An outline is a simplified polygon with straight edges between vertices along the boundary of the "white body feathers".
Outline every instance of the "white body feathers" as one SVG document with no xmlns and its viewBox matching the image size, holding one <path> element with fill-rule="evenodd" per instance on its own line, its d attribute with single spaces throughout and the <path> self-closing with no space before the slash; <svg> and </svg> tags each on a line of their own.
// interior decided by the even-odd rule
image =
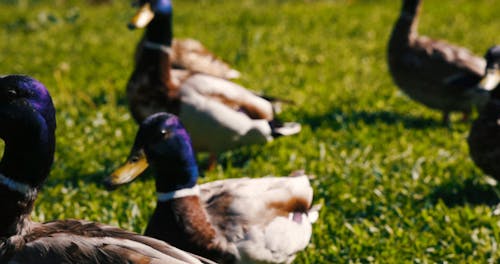
<svg viewBox="0 0 500 264">
<path fill-rule="evenodd" d="M 181 83 L 181 107 L 179 116 L 186 128 L 189 132 L 195 148 L 200 151 L 210 151 L 219 152 L 241 146 L 253 144 L 262 144 L 272 140 L 271 128 L 268 122 L 273 116 L 273 108 L 270 102 L 254 94 L 237 84 L 223 79 L 203 74 L 194 74 Z M 246 113 L 254 109 L 269 119 L 253 119 Z"/>
<path fill-rule="evenodd" d="M 236 215 L 237 221 L 231 221 L 227 223 L 211 223 L 215 225 L 224 225 L 224 232 L 228 245 L 236 247 L 239 255 L 239 263 L 290 263 L 294 258 L 296 253 L 302 250 L 308 245 L 312 231 L 311 223 L 317 219 L 317 209 L 310 209 L 313 196 L 313 192 L 307 176 L 302 172 L 300 176 L 290 177 L 268 177 L 251 179 L 243 178 L 216 181 L 200 185 L 201 192 L 200 197 L 203 202 L 215 204 L 218 199 L 223 200 L 224 196 L 229 196 L 231 200 L 227 214 Z M 305 204 L 307 212 L 293 212 L 295 202 Z M 301 221 L 293 221 L 294 214 L 300 214 Z M 208 208 L 208 214 L 214 214 Z"/>
</svg>

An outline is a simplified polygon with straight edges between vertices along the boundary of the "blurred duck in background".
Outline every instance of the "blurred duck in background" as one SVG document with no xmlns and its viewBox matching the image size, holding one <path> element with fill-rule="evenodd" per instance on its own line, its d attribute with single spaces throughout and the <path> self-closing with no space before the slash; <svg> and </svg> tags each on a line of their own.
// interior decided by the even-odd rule
<svg viewBox="0 0 500 264">
<path fill-rule="evenodd" d="M 134 145 L 134 149 L 143 149 L 155 175 L 157 196 L 157 205 L 144 234 L 160 239 L 187 251 L 206 257 L 221 263 L 291 263 L 297 252 L 302 250 L 308 245 L 312 231 L 311 223 L 317 220 L 319 206 L 311 207 L 313 192 L 307 175 L 300 171 L 295 172 L 289 177 L 267 177 L 254 179 L 244 178 L 223 180 L 197 185 L 198 169 L 190 138 L 186 130 L 176 116 L 166 113 L 157 113 L 144 120 L 137 134 Z M 135 173 L 132 178 L 124 179 L 128 182 L 139 175 Z"/>
<path fill-rule="evenodd" d="M 54 158 L 56 120 L 54 107 L 50 96 L 43 84 L 27 76 L 12 75 L 0 78 L 0 137 L 5 141 L 5 151 L 0 164 L 0 194 L 1 198 L 0 209 L 2 213 L 0 220 L 0 263 L 104 263 L 201 263 L 200 258 L 175 248 L 161 241 L 102 224 L 79 220 L 62 220 L 44 223 L 37 223 L 30 220 L 30 215 L 38 193 L 49 173 Z M 212 263 L 205 259 L 206 263 Z"/>
<path fill-rule="evenodd" d="M 240 77 L 240 73 L 232 68 L 226 63 L 213 54 L 198 41 L 190 38 L 186 39 L 173 39 L 170 46 L 166 46 L 162 47 L 148 40 L 145 35 L 137 46 L 135 59 L 137 63 L 142 56 L 142 52 L 145 48 L 152 47 L 156 47 L 169 53 L 169 57 L 172 69 L 182 69 L 205 74 L 226 79 L 235 79 Z M 151 4 L 157 1 L 141 1 L 136 2 L 135 5 L 140 5 L 140 12 L 134 17 L 129 25 L 130 29 L 142 28 L 147 26 L 153 19 L 155 15 L 151 8 Z M 158 1 L 157 5 L 162 5 L 161 0 Z M 167 33 L 165 29 L 162 33 Z M 163 6 L 169 5 L 164 3 Z M 169 33 L 171 38 L 172 32 Z"/>
<path fill-rule="evenodd" d="M 222 78 L 184 70 L 171 70 L 172 11 L 172 6 L 170 0 L 154 0 L 152 1 L 141 1 L 142 5 L 137 14 L 132 21 L 132 27 L 138 28 L 147 26 L 135 67 L 127 87 L 127 94 L 133 118 L 139 123 L 151 114 L 165 111 L 178 115 L 190 133 L 196 151 L 206 151 L 211 153 L 211 165 L 215 164 L 215 154 L 229 149 L 252 144 L 264 144 L 280 136 L 289 136 L 300 132 L 301 128 L 300 124 L 293 122 L 281 122 L 274 117 L 275 113 L 279 110 L 280 100 L 266 99 L 251 92 L 239 85 Z M 127 162 L 131 164 L 146 164 L 143 151 L 131 153 Z"/>
<path fill-rule="evenodd" d="M 464 114 L 464 120 L 468 118 L 469 114 L 474 107 L 481 109 L 489 99 L 489 91 L 496 87 L 488 86 L 480 86 L 479 83 L 482 79 L 486 63 L 484 59 L 476 56 L 467 49 L 450 44 L 444 41 L 432 39 L 418 34 L 418 20 L 421 9 L 421 0 L 404 0 L 400 16 L 396 22 L 391 35 L 388 46 L 388 62 L 390 71 L 395 82 L 409 97 L 431 108 L 443 111 L 443 122 L 449 124 L 449 112 L 458 110 Z"/>
<path fill-rule="evenodd" d="M 472 158 L 475 163 L 483 172 L 492 176 L 500 181 L 500 84 L 500 46 L 495 46 L 486 53 L 487 65 L 486 76 L 480 84 L 487 87 L 497 86 L 491 93 L 491 97 L 488 103 L 480 113 L 479 117 L 473 122 L 468 138 L 469 151 Z"/>
</svg>

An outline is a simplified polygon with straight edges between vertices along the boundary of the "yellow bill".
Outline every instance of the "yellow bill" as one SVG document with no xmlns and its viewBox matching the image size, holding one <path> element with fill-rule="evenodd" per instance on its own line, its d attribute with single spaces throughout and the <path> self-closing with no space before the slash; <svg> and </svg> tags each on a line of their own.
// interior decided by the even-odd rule
<svg viewBox="0 0 500 264">
<path fill-rule="evenodd" d="M 152 11 L 150 3 L 145 3 L 145 4 L 141 6 L 137 12 L 131 20 L 129 24 L 129 28 L 131 29 L 142 28 L 146 27 L 151 21 L 154 17 L 154 12 Z"/>
<path fill-rule="evenodd" d="M 481 80 L 480 85 L 481 88 L 486 90 L 490 91 L 496 88 L 500 82 L 500 69 L 487 69 L 486 74 L 486 76 Z"/>
<path fill-rule="evenodd" d="M 112 189 L 122 185 L 130 182 L 136 178 L 143 172 L 147 169 L 149 165 L 148 163 L 143 148 L 132 151 L 124 165 L 123 165 L 112 173 L 109 177 L 105 179 L 105 184 L 108 189 Z"/>
</svg>

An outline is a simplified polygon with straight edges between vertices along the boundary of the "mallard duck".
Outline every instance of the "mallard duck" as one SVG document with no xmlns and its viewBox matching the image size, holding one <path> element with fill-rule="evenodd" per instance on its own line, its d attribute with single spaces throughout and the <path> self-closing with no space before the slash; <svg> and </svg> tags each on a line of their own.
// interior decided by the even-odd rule
<svg viewBox="0 0 500 264">
<path fill-rule="evenodd" d="M 165 46 L 163 50 L 169 54 L 172 68 L 188 70 L 213 76 L 226 79 L 234 79 L 239 78 L 241 74 L 237 70 L 233 69 L 226 63 L 212 53 L 200 42 L 191 38 L 185 39 L 173 39 L 171 45 L 172 46 Z M 155 14 L 147 7 L 151 4 L 146 1 L 141 0 L 139 5 L 142 5 L 141 10 L 132 20 L 129 24 L 129 28 L 132 29 L 145 27 L 153 19 Z M 139 61 L 142 56 L 142 51 L 150 46 L 155 46 L 146 38 L 146 34 L 139 43 L 136 49 L 136 62 Z M 160 5 L 162 1 L 158 1 Z"/>
<path fill-rule="evenodd" d="M 147 118 L 141 125 L 134 142 L 134 148 L 143 149 L 155 175 L 157 196 L 157 206 L 145 231 L 145 235 L 160 239 L 180 248 L 223 263 L 290 263 L 296 253 L 306 247 L 311 237 L 311 223 L 317 219 L 318 212 L 316 207 L 311 208 L 313 193 L 308 177 L 301 171 L 296 172 L 290 177 L 267 177 L 254 179 L 244 178 L 221 180 L 200 185 L 197 184 L 198 168 L 188 132 L 176 116 L 166 113 L 157 113 Z M 132 178 L 120 179 L 127 182 L 139 175 L 135 174 Z"/>
<path fill-rule="evenodd" d="M 120 263 L 202 263 L 195 256 L 175 248 L 161 241 L 102 224 L 78 220 L 67 220 L 39 223 L 31 221 L 29 217 L 38 193 L 49 172 L 53 160 L 55 145 L 55 110 L 50 96 L 43 84 L 27 76 L 12 75 L 0 78 L 0 137 L 5 141 L 5 151 L 0 164 L 0 194 L 1 198 L 0 209 L 2 213 L 0 219 L 0 263 Z"/>
<path fill-rule="evenodd" d="M 421 0 L 404 0 L 401 13 L 393 29 L 388 46 L 388 62 L 390 71 L 395 82 L 409 97 L 429 107 L 443 111 L 443 122 L 448 123 L 450 111 L 463 111 L 465 119 L 473 107 L 482 108 L 489 98 L 489 92 L 481 88 L 476 84 L 481 80 L 486 63 L 484 59 L 476 56 L 467 49 L 453 45 L 441 40 L 436 40 L 423 36 L 419 36 L 417 29 L 419 16 L 421 8 Z"/>
<path fill-rule="evenodd" d="M 472 158 L 476 165 L 481 168 L 483 172 L 492 176 L 500 181 L 500 92 L 500 46 L 495 46 L 489 50 L 486 56 L 488 66 L 486 72 L 486 76 L 480 84 L 484 86 L 497 86 L 491 93 L 491 97 L 488 103 L 480 113 L 479 117 L 474 121 L 467 140 L 469 147 L 469 151 Z"/>
<path fill-rule="evenodd" d="M 243 87 L 227 80 L 209 75 L 180 70 L 171 70 L 170 57 L 170 50 L 172 35 L 172 7 L 169 0 L 161 1 L 142 1 L 143 5 L 131 23 L 138 28 L 147 26 L 144 38 L 144 46 L 127 86 L 127 95 L 132 115 L 138 123 L 142 122 L 146 117 L 154 113 L 166 111 L 178 115 L 190 133 L 195 149 L 200 152 L 210 152 L 213 163 L 216 153 L 246 145 L 267 143 L 276 137 L 297 134 L 301 129 L 300 124 L 293 122 L 282 123 L 275 119 L 274 115 L 277 110 L 272 101 L 256 95 Z M 145 158 L 142 152 L 130 154 L 127 163 L 145 163 Z"/>
</svg>

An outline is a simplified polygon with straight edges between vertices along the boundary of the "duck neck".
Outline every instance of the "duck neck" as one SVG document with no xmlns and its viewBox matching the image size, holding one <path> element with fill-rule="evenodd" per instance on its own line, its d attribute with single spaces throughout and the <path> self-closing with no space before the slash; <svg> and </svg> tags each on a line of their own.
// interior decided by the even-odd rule
<svg viewBox="0 0 500 264">
<path fill-rule="evenodd" d="M 421 8 L 421 0 L 404 0 L 400 15 L 395 25 L 391 38 L 392 42 L 395 42 L 400 44 L 409 43 L 413 39 L 418 36 L 418 21 Z"/>
<path fill-rule="evenodd" d="M 179 160 L 172 164 L 167 164 L 155 169 L 155 175 L 172 175 L 166 177 L 164 176 L 160 177 L 156 177 L 156 189 L 158 193 L 169 193 L 191 188 L 195 188 L 198 177 L 198 167 L 194 164 L 188 160 L 178 159 Z M 179 164 L 184 162 L 185 166 L 176 166 L 176 164 Z"/>
<path fill-rule="evenodd" d="M 138 93 L 147 100 L 150 100 L 157 105 L 165 106 L 167 111 L 175 114 L 179 114 L 180 104 L 180 94 L 179 87 L 172 82 L 171 75 L 171 65 L 169 48 L 172 40 L 171 15 L 157 14 L 148 26 L 144 36 L 137 49 L 136 71 L 134 75 L 138 74 L 142 76 L 147 76 L 148 81 L 148 85 L 144 85 Z"/>
<path fill-rule="evenodd" d="M 39 188 L 48 175 L 53 159 L 55 142 L 53 133 L 41 133 L 37 136 L 30 135 L 26 135 L 22 132 L 16 135 L 12 140 L 5 139 L 5 150 L 4 155 L 0 163 L 0 194 L 2 202 L 0 204 L 0 210 L 3 214 L 0 218 L 0 237 L 7 237 L 18 234 L 22 234 L 29 221 L 29 216 L 32 210 L 34 202 L 37 196 L 37 192 Z"/>
<path fill-rule="evenodd" d="M 181 195 L 176 197 L 162 197 L 158 194 L 158 198 L 157 206 L 146 228 L 145 235 L 157 238 L 173 245 L 179 248 L 214 259 L 220 260 L 228 254 L 217 241 L 220 240 L 215 227 L 211 223 L 204 205 L 202 203 L 198 194 L 199 190 L 191 188 L 177 191 L 177 193 L 188 190 Z"/>
<path fill-rule="evenodd" d="M 163 45 L 170 47 L 172 42 L 173 35 L 172 24 L 172 13 L 166 14 L 156 14 L 154 19 L 150 23 L 147 27 L 144 38 L 147 41 Z"/>
<path fill-rule="evenodd" d="M 12 190 L 8 187 L 4 185 L 0 185 L 0 191 L 2 199 L 3 200 L 0 206 L 0 210 L 2 210 L 2 215 L 0 218 L 0 239 L 15 235 L 19 235 L 23 234 L 30 221 L 29 217 L 32 210 L 34 202 L 36 199 L 36 191 L 33 192 L 34 195 L 26 195 Z"/>
<path fill-rule="evenodd" d="M 500 101 L 500 84 L 498 84 L 495 89 L 494 89 L 490 92 L 490 96 L 491 100 Z"/>
<path fill-rule="evenodd" d="M 146 230 L 146 235 L 152 236 L 170 243 L 180 248 L 199 254 L 207 256 L 220 257 L 222 251 L 216 243 L 217 233 L 215 228 L 211 223 L 207 212 L 199 197 L 199 189 L 196 184 L 198 177 L 198 169 L 193 151 L 188 138 L 176 141 L 184 146 L 169 146 L 170 149 L 178 149 L 179 151 L 151 159 L 152 154 L 147 152 L 149 160 L 154 171 L 156 184 L 157 196 L 157 206 Z M 179 137 L 183 131 L 178 131 Z"/>
<path fill-rule="evenodd" d="M 143 48 L 142 53 L 138 61 L 139 67 L 144 67 L 150 70 L 150 74 L 166 86 L 170 86 L 170 55 L 165 48 L 170 47 L 172 40 L 172 18 L 171 14 L 156 14 L 154 18 L 147 27 L 141 44 Z"/>
</svg>

